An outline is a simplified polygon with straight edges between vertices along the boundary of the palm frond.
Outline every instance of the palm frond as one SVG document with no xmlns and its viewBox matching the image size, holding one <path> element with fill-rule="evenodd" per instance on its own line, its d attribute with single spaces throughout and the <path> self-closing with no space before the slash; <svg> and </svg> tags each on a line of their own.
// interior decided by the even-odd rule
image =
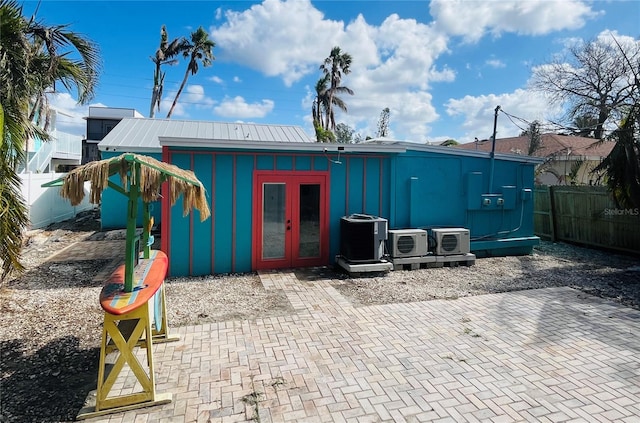
<svg viewBox="0 0 640 423">
<path fill-rule="evenodd" d="M 23 238 L 23 229 L 28 225 L 28 210 L 21 193 L 21 181 L 13 168 L 0 161 L 0 281 L 4 280 L 12 271 L 21 272 L 24 268 L 20 261 Z M 0 154 L 6 154 L 6 151 L 1 151 Z"/>
</svg>

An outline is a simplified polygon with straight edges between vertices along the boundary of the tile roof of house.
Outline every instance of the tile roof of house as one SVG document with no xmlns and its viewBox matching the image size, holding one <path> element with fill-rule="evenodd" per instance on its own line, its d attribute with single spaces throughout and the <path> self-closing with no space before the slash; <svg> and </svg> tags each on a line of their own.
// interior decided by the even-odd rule
<svg viewBox="0 0 640 423">
<path fill-rule="evenodd" d="M 597 144 L 597 140 L 591 138 L 553 134 L 541 134 L 541 146 L 534 152 L 533 156 L 540 157 L 563 156 L 577 156 L 597 159 L 602 158 L 607 156 L 615 144 L 613 141 L 607 141 Z M 525 136 L 505 138 L 497 138 L 495 149 L 496 153 L 510 154 L 527 155 L 529 148 L 529 137 Z M 477 142 L 473 142 L 459 145 L 456 147 L 468 150 L 491 151 L 492 145 L 490 139 Z"/>
<path fill-rule="evenodd" d="M 100 150 L 111 151 L 161 152 L 160 137 L 208 139 L 214 141 L 242 142 L 246 141 L 257 142 L 310 143 L 316 142 L 301 127 L 289 125 L 275 125 L 221 122 L 175 120 L 139 118 L 124 118 L 109 132 L 99 144 Z"/>
</svg>

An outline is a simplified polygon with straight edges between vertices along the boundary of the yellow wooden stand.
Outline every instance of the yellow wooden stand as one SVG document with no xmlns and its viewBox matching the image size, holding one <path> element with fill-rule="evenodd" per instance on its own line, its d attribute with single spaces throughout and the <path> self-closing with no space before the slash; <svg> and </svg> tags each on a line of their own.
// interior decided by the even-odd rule
<svg viewBox="0 0 640 423">
<path fill-rule="evenodd" d="M 80 411 L 76 419 L 85 419 L 118 412 L 168 403 L 172 401 L 172 393 L 157 394 L 155 388 L 153 344 L 177 341 L 179 336 L 169 336 L 164 288 L 163 282 L 154 296 L 130 312 L 118 315 L 105 312 L 104 317 L 95 405 L 89 404 Z M 126 365 L 130 368 L 141 388 L 138 392 L 128 393 L 115 393 L 123 388 L 116 383 Z M 144 265 L 150 265 L 151 260 L 142 260 L 136 271 L 136 287 L 144 289 Z M 140 361 L 136 355 L 136 347 L 146 348 L 146 360 Z M 160 323 L 160 328 L 154 323 Z M 126 294 L 121 295 L 126 299 Z"/>
<path fill-rule="evenodd" d="M 184 204 L 186 212 L 197 207 L 202 222 L 211 215 L 204 187 L 192 171 L 187 171 L 146 156 L 125 153 L 117 157 L 87 164 L 75 169 L 64 177 L 42 185 L 44 187 L 62 186 L 61 195 L 70 199 L 73 205 L 79 204 L 84 195 L 84 182 L 91 181 L 91 201 L 101 197 L 102 190 L 108 187 L 128 197 L 125 257 L 125 264 L 114 271 L 100 293 L 100 304 L 105 311 L 95 405 L 88 405 L 79 412 L 78 420 L 126 410 L 171 402 L 172 394 L 156 395 L 155 388 L 153 353 L 153 343 L 176 341 L 178 337 L 169 337 L 163 284 L 168 268 L 168 258 L 162 251 L 151 253 L 153 219 L 150 212 L 150 203 L 162 197 L 158 188 L 164 182 L 171 195 L 166 195 L 161 207 L 167 212 L 181 194 L 185 193 Z M 117 381 L 126 363 L 130 367 L 143 391 L 135 393 L 124 393 Z M 137 232 L 138 203 L 142 199 L 144 226 L 141 239 Z M 146 348 L 146 366 L 142 365 L 134 353 L 134 347 Z M 110 180 L 105 184 L 105 175 L 112 176 L 120 174 L 121 186 Z M 107 357 L 112 352 L 116 357 L 114 364 L 107 364 Z M 138 252 L 141 241 L 145 248 L 141 257 Z"/>
</svg>

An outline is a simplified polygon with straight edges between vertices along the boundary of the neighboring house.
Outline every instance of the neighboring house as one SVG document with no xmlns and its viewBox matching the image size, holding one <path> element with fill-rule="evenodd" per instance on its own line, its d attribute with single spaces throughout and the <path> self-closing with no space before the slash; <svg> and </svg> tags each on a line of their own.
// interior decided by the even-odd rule
<svg viewBox="0 0 640 423">
<path fill-rule="evenodd" d="M 533 234 L 533 202 L 534 168 L 543 161 L 533 157 L 497 154 L 493 161 L 486 152 L 393 141 L 345 145 L 317 143 L 298 126 L 141 119 L 124 119 L 98 144 L 104 158 L 126 152 L 161 155 L 162 161 L 193 171 L 206 188 L 212 213 L 210 219 L 200 223 L 197 211 L 184 217 L 180 198 L 174 207 L 169 206 L 170 192 L 163 191 L 161 205 L 161 247 L 169 255 L 171 276 L 198 275 L 332 264 L 340 248 L 340 225 L 342 217 L 358 212 L 388 219 L 390 229 L 417 228 L 469 228 L 471 237 L 471 250 L 478 255 L 528 254 L 540 239 Z M 106 201 L 103 195 L 103 217 L 123 208 L 124 202 Z"/>
<path fill-rule="evenodd" d="M 47 129 L 49 136 L 48 142 L 37 138 L 28 139 L 26 145 L 28 161 L 21 169 L 18 175 L 21 181 L 21 193 L 29 212 L 30 229 L 42 228 L 52 223 L 75 217 L 79 212 L 93 208 L 87 199 L 77 206 L 72 206 L 59 195 L 59 189 L 52 189 L 42 188 L 42 184 L 56 179 L 63 173 L 79 165 L 81 161 L 82 136 L 70 134 L 58 131 L 56 127 L 57 120 L 59 115 L 66 116 L 61 112 L 50 108 L 47 116 L 40 119 L 36 118 L 44 128 L 43 122 L 48 122 Z"/>
<path fill-rule="evenodd" d="M 122 108 L 100 107 L 89 107 L 89 116 L 85 117 L 87 125 L 86 139 L 82 139 L 82 164 L 101 159 L 98 147 L 98 143 L 124 118 L 132 117 L 133 118 L 143 118 L 143 115 L 138 112 L 134 109 Z"/>
<path fill-rule="evenodd" d="M 545 158 L 545 162 L 536 169 L 536 185 L 567 185 L 571 184 L 584 185 L 602 185 L 601 175 L 592 172 L 595 167 L 608 155 L 615 144 L 612 140 L 599 143 L 593 138 L 552 134 L 542 134 L 539 147 L 534 149 L 530 156 Z M 496 139 L 495 153 L 523 155 L 529 155 L 530 147 L 530 139 L 527 135 L 517 137 Z M 456 146 L 458 148 L 469 150 L 486 151 L 490 152 L 492 148 L 492 140 L 483 140 Z"/>
<path fill-rule="evenodd" d="M 47 141 L 43 141 L 38 138 L 32 138 L 28 139 L 26 144 L 27 154 L 27 162 L 21 170 L 21 173 L 39 173 L 64 172 L 70 167 L 80 164 L 81 158 L 81 135 L 74 135 L 58 131 L 56 127 L 58 115 L 62 113 L 52 108 L 49 108 L 47 119 L 41 119 L 49 122 L 48 129 L 48 133 L 51 138 Z"/>
</svg>

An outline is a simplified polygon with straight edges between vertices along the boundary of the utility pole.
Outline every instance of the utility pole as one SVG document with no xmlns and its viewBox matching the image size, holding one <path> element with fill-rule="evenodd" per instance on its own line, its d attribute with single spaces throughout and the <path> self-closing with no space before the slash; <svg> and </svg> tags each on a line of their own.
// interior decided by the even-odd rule
<svg viewBox="0 0 640 423">
<path fill-rule="evenodd" d="M 489 193 L 493 193 L 494 166 L 495 158 L 494 159 L 495 154 L 495 150 L 497 130 L 497 121 L 498 113 L 500 109 L 500 104 L 495 109 L 494 119 L 494 123 L 492 139 L 492 147 L 490 155 L 490 164 L 489 187 Z"/>
</svg>

